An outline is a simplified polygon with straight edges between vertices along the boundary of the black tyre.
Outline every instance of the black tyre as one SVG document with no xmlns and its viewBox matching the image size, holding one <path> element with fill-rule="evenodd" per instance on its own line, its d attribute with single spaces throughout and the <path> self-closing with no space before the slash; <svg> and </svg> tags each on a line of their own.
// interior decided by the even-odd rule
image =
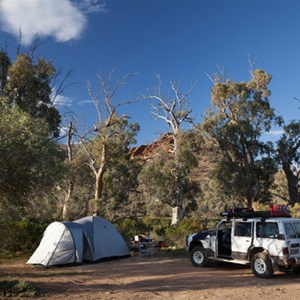
<svg viewBox="0 0 300 300">
<path fill-rule="evenodd" d="M 197 246 L 193 248 L 190 253 L 190 258 L 193 265 L 197 267 L 204 267 L 208 265 L 208 261 L 206 253 L 204 248 L 200 246 Z"/>
<path fill-rule="evenodd" d="M 259 278 L 270 278 L 272 277 L 274 273 L 274 269 L 273 268 L 272 263 L 269 257 L 266 253 L 261 253 L 263 252 L 254 254 L 251 260 L 251 268 L 254 275 Z"/>
</svg>

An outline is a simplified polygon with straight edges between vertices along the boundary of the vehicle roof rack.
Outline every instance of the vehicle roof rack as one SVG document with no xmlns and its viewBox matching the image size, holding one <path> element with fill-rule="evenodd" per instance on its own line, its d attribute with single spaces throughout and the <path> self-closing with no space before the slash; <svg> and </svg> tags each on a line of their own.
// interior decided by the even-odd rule
<svg viewBox="0 0 300 300">
<path fill-rule="evenodd" d="M 242 218 L 246 219 L 251 218 L 260 218 L 265 219 L 270 218 L 291 217 L 290 210 L 289 212 L 288 207 L 284 206 L 278 206 L 274 205 L 272 206 L 271 206 L 269 211 L 255 211 L 251 208 L 233 208 L 232 210 L 223 212 L 220 215 L 223 217 L 227 217 L 228 219 L 235 218 Z"/>
</svg>

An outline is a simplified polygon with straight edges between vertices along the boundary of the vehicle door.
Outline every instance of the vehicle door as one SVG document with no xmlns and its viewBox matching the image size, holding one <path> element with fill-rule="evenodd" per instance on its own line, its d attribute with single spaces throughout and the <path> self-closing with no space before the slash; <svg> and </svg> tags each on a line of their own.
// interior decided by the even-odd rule
<svg viewBox="0 0 300 300">
<path fill-rule="evenodd" d="M 265 248 L 271 256 L 277 256 L 281 253 L 282 255 L 282 248 L 284 247 L 285 243 L 284 237 L 280 237 L 282 232 L 279 231 L 279 229 L 278 222 L 270 220 L 266 220 L 266 221 L 256 223 L 256 241 L 255 246 Z"/>
<path fill-rule="evenodd" d="M 232 256 L 234 259 L 241 260 L 246 260 L 247 258 L 248 251 L 250 247 L 252 244 L 253 230 L 254 230 L 253 226 L 253 222 L 249 221 L 242 221 L 234 220 L 233 222 L 232 231 L 231 246 Z"/>
<path fill-rule="evenodd" d="M 214 254 L 214 258 L 216 255 L 216 239 L 219 223 L 220 225 L 220 222 L 216 222 L 216 223 L 212 231 L 212 233 L 210 237 L 209 238 L 209 246 L 208 244 L 209 249 L 211 249 Z"/>
<path fill-rule="evenodd" d="M 215 257 L 220 256 L 230 256 L 231 254 L 230 244 L 231 236 L 232 221 L 230 220 L 221 220 L 217 225 L 211 240 L 211 248 L 214 252 L 215 253 Z"/>
</svg>

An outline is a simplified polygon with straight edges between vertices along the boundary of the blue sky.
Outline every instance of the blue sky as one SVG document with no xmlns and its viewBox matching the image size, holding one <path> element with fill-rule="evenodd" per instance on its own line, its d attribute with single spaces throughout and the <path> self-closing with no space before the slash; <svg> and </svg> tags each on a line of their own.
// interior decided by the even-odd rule
<svg viewBox="0 0 300 300">
<path fill-rule="evenodd" d="M 255 60 L 255 67 L 263 69 L 273 76 L 270 86 L 272 94 L 270 99 L 272 107 L 288 121 L 299 118 L 299 104 L 293 97 L 300 98 L 300 1 L 294 0 L 148 0 L 50 0 L 0 0 L 0 48 L 6 48 L 11 58 L 15 57 L 20 26 L 22 30 L 22 51 L 27 52 L 34 37 L 37 32 L 42 43 L 36 51 L 36 55 L 52 60 L 57 69 L 61 68 L 65 72 L 73 68 L 75 72 L 69 82 L 77 82 L 66 89 L 60 100 L 64 102 L 65 107 L 75 112 L 79 118 L 90 126 L 97 121 L 97 116 L 86 89 L 88 80 L 95 86 L 96 75 L 100 72 L 105 74 L 115 67 L 115 80 L 128 73 L 137 72 L 136 76 L 127 83 L 116 97 L 116 101 L 145 94 L 157 84 L 154 74 L 160 74 L 164 90 L 168 93 L 169 81 L 181 80 L 183 89 L 187 89 L 191 82 L 198 82 L 190 98 L 191 107 L 196 120 L 200 121 L 205 111 L 210 105 L 210 82 L 206 74 L 215 72 L 220 67 L 225 67 L 228 78 L 238 81 L 250 79 L 248 59 Z M 156 139 L 159 134 L 167 130 L 164 124 L 155 120 L 151 114 L 149 101 L 122 107 L 122 112 L 130 116 L 132 121 L 138 122 L 141 128 L 138 138 L 138 144 L 147 143 Z M 66 108 L 61 108 L 61 113 L 65 112 Z M 269 134 L 270 139 L 275 138 Z"/>
</svg>

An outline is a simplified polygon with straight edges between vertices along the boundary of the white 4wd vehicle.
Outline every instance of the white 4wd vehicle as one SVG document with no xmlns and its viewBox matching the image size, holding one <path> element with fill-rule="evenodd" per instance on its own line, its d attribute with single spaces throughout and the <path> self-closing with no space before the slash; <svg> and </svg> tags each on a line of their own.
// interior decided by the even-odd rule
<svg viewBox="0 0 300 300">
<path fill-rule="evenodd" d="M 213 231 L 209 231 L 201 232 L 190 237 L 187 245 L 193 265 L 199 267 L 207 266 L 209 260 L 222 261 L 240 264 L 250 264 L 253 274 L 260 278 L 271 278 L 275 270 L 286 271 L 291 271 L 300 269 L 300 219 L 285 217 L 280 217 L 272 216 L 267 212 L 244 212 L 242 213 L 227 213 L 227 218 L 223 219 L 217 223 Z"/>
</svg>

